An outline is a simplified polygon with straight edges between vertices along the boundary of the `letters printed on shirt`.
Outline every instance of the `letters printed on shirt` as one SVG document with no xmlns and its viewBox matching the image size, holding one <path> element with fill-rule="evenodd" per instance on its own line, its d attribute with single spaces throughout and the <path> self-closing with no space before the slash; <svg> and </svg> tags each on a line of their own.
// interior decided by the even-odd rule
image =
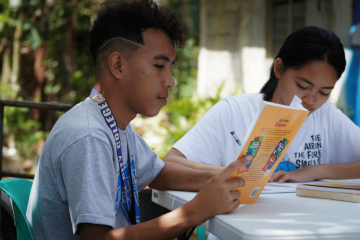
<svg viewBox="0 0 360 240">
<path fill-rule="evenodd" d="M 301 168 L 306 167 L 312 165 L 316 165 L 321 164 L 322 156 L 322 148 L 323 144 L 321 136 L 321 134 L 318 134 L 314 135 L 310 135 L 308 141 L 304 142 L 302 148 L 300 149 L 296 152 L 290 153 L 290 157 L 291 161 L 296 167 L 297 168 Z"/>
</svg>

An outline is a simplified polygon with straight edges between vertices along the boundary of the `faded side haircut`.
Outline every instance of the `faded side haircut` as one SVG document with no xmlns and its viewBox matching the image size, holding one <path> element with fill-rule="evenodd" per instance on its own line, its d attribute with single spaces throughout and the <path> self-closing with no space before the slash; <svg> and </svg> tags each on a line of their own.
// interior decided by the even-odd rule
<svg viewBox="0 0 360 240">
<path fill-rule="evenodd" d="M 144 44 L 143 33 L 145 30 L 150 28 L 159 29 L 165 32 L 177 47 L 183 47 L 187 39 L 188 30 L 181 15 L 172 11 L 167 7 L 159 5 L 152 0 L 124 0 L 112 5 L 102 4 L 96 20 L 94 22 L 90 31 L 90 50 L 95 64 L 95 68 L 99 66 L 99 61 L 103 62 L 105 55 L 108 56 L 113 51 L 118 51 L 126 58 L 131 58 L 138 48 Z"/>
<path fill-rule="evenodd" d="M 108 56 L 113 52 L 116 51 L 121 53 L 121 55 L 127 59 L 131 59 L 133 55 L 142 45 L 138 43 L 125 39 L 121 37 L 116 37 L 118 38 L 113 38 L 108 41 L 102 46 L 99 49 L 96 63 L 95 64 L 96 74 L 100 77 L 107 61 Z"/>
</svg>

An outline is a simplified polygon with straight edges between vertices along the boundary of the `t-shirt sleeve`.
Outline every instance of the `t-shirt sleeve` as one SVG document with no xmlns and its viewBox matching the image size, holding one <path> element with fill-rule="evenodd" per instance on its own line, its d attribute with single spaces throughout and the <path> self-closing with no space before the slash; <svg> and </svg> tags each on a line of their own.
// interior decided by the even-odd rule
<svg viewBox="0 0 360 240">
<path fill-rule="evenodd" d="M 330 159 L 329 163 L 342 163 L 356 161 L 360 160 L 360 128 L 353 123 L 348 117 L 335 107 L 331 105 L 332 109 L 328 112 L 330 113 L 329 118 L 330 123 L 328 132 L 330 132 L 329 139 L 329 143 Z"/>
<path fill-rule="evenodd" d="M 79 223 L 88 223 L 104 225 L 115 227 L 115 214 L 114 206 L 116 194 L 116 171 L 114 166 L 112 152 L 109 146 L 99 139 L 90 136 L 85 137 L 78 141 L 66 150 L 61 156 L 59 163 L 58 178 L 63 178 L 57 182 L 62 201 L 68 201 L 70 217 L 72 224 L 73 232 L 75 235 Z"/>
<path fill-rule="evenodd" d="M 164 163 L 150 147 L 136 132 L 135 134 L 135 141 L 136 145 L 135 148 L 136 176 L 137 174 L 138 191 L 142 190 L 148 185 L 157 177 L 164 167 Z"/>
<path fill-rule="evenodd" d="M 214 106 L 196 123 L 194 127 L 187 132 L 180 140 L 172 146 L 179 151 L 188 159 L 192 161 L 204 164 L 220 166 L 224 165 L 223 160 L 226 149 L 226 142 L 225 135 L 229 135 L 231 134 L 226 132 L 232 124 L 232 119 L 231 112 L 228 101 L 223 99 Z"/>
</svg>

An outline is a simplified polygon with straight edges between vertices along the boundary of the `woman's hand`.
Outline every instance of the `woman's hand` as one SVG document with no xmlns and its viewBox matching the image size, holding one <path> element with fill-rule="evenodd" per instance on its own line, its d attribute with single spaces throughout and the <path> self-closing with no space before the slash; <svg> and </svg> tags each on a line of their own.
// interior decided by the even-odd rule
<svg viewBox="0 0 360 240">
<path fill-rule="evenodd" d="M 273 174 L 269 180 L 269 182 L 280 182 L 278 183 L 287 182 L 307 182 L 314 181 L 317 179 L 316 175 L 315 166 L 310 166 L 303 168 L 292 171 L 287 172 L 280 170 Z"/>
</svg>

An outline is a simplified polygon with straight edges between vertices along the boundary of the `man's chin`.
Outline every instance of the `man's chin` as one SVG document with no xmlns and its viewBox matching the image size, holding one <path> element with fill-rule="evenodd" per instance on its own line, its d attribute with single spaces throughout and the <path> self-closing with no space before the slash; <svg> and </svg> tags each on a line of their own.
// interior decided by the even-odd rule
<svg viewBox="0 0 360 240">
<path fill-rule="evenodd" d="M 154 117 L 158 115 L 160 111 L 160 108 L 159 110 L 149 111 L 141 113 L 138 113 L 142 116 L 147 117 Z"/>
</svg>

